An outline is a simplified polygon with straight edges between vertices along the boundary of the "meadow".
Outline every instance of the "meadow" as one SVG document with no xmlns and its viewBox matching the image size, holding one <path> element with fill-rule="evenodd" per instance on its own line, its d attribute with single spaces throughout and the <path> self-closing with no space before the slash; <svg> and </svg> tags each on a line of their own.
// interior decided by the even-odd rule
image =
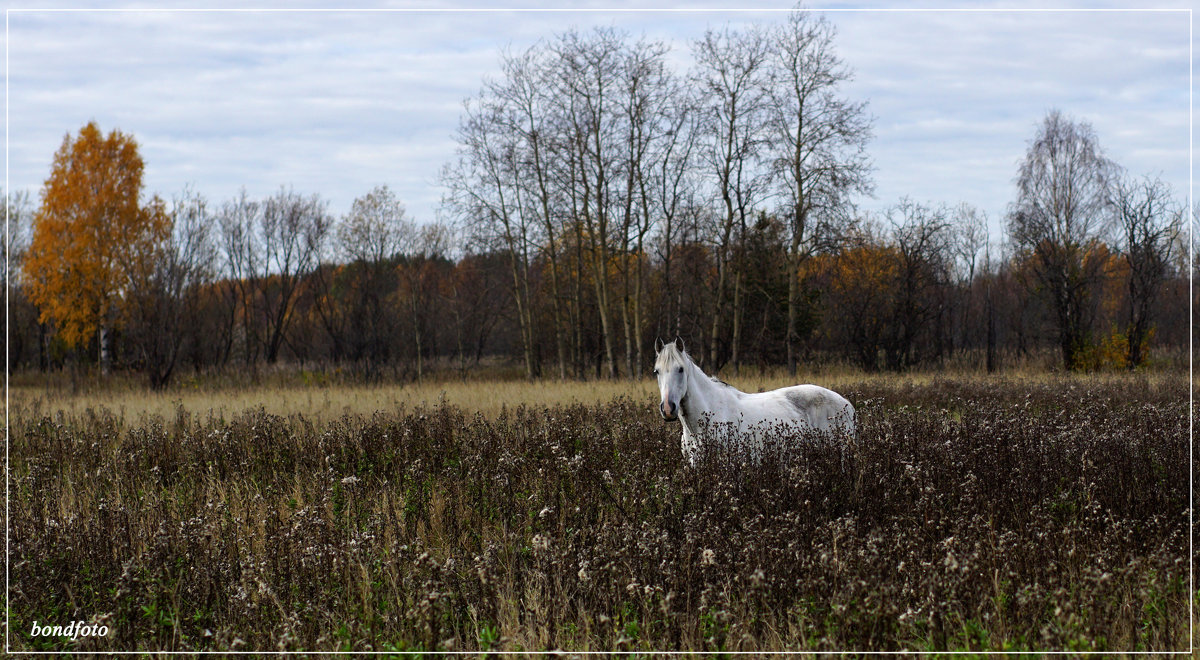
<svg viewBox="0 0 1200 660">
<path fill-rule="evenodd" d="M 657 417 L 652 383 L 431 382 L 418 386 L 361 386 L 313 382 L 220 388 L 183 385 L 160 395 L 129 387 L 14 391 L 11 415 L 11 641 L 13 650 L 585 651 L 590 650 L 802 651 L 867 650 L 1168 651 L 1189 648 L 1189 603 L 1195 600 L 1188 574 L 1188 380 L 1181 375 L 868 376 L 841 373 L 812 378 L 845 394 L 858 408 L 860 433 L 851 443 L 806 437 L 794 451 L 770 452 L 759 466 L 713 455 L 691 468 L 679 456 L 679 428 Z M 109 636 L 71 639 L 29 635 L 33 623 L 65 625 L 76 619 L 108 626 Z M 743 390 L 783 385 L 781 375 L 734 379 Z"/>
</svg>

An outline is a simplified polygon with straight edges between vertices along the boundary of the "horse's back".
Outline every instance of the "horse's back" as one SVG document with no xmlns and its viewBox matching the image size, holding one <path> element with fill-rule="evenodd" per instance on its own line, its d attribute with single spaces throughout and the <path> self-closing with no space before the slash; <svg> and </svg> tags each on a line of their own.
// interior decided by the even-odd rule
<svg viewBox="0 0 1200 660">
<path fill-rule="evenodd" d="M 855 431 L 855 413 L 853 405 L 844 397 L 829 389 L 811 384 L 804 384 L 780 389 L 778 391 L 795 410 L 797 414 L 807 418 L 812 427 L 825 430 L 843 429 L 853 435 Z"/>
</svg>

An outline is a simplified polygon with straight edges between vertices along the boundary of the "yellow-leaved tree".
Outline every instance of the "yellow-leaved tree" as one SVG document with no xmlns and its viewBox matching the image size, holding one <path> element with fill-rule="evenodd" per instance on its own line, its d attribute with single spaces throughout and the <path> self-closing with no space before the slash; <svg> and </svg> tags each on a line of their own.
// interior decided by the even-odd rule
<svg viewBox="0 0 1200 660">
<path fill-rule="evenodd" d="M 29 253 L 24 265 L 31 301 L 38 307 L 42 323 L 53 323 L 60 337 L 70 346 L 78 346 L 97 334 L 100 368 L 106 372 L 110 363 L 109 344 L 131 281 L 150 267 L 162 244 L 170 238 L 171 222 L 157 197 L 145 206 L 140 205 L 143 165 L 135 139 L 114 129 L 106 137 L 93 120 L 83 127 L 75 138 L 68 134 L 54 157 L 51 174 L 45 182 L 40 206 L 35 215 Z"/>
</svg>

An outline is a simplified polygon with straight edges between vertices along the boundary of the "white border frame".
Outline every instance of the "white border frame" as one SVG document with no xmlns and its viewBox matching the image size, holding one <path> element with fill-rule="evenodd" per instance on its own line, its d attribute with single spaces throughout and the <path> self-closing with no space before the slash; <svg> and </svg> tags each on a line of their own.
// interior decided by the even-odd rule
<svg viewBox="0 0 1200 660">
<path fill-rule="evenodd" d="M 860 12 L 877 13 L 1187 13 L 1189 29 L 1189 138 L 1188 142 L 1189 164 L 1188 200 L 1189 236 L 1189 331 L 1188 335 L 1189 411 L 1188 555 L 1189 575 L 1188 607 L 1190 649 L 1183 651 L 1128 651 L 1086 652 L 1082 655 L 1190 655 L 1195 648 L 1194 485 L 1194 323 L 1194 295 L 1195 253 L 1194 142 L 1193 9 L 1170 8 L 843 8 L 821 9 L 804 7 L 805 11 L 828 13 Z M 5 226 L 4 230 L 6 275 L 11 245 L 9 219 L 11 190 L 9 183 L 9 16 L 15 13 L 465 13 L 786 13 L 794 8 L 617 8 L 500 8 L 483 8 L 175 8 L 55 8 L 39 9 L 5 8 L 5 166 L 4 189 Z M 5 493 L 5 623 L 5 654 L 30 655 L 93 653 L 89 651 L 13 651 L 10 644 L 11 629 L 10 592 L 10 344 L 9 281 L 5 280 L 4 449 Z M 172 655 L 290 655 L 294 654 L 363 655 L 400 655 L 432 653 L 450 655 L 480 655 L 471 651 L 109 651 L 113 655 L 153 654 Z M 771 653 L 815 655 L 837 654 L 874 655 L 920 654 L 932 653 L 950 655 L 1081 655 L 1075 651 L 842 651 L 838 652 L 784 651 Z M 563 651 L 571 655 L 623 655 L 656 653 L 686 655 L 711 654 L 705 651 Z M 748 651 L 724 651 L 730 655 L 762 654 Z M 528 654 L 533 652 L 492 652 L 499 654 Z"/>
</svg>

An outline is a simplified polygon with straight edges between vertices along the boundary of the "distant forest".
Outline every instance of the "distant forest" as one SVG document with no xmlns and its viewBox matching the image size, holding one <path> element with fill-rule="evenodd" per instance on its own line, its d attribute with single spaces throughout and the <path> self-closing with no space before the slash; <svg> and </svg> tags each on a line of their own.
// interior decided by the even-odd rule
<svg viewBox="0 0 1200 660">
<path fill-rule="evenodd" d="M 10 195 L 6 213 L 14 241 L 6 247 L 9 361 L 13 370 L 111 369 L 141 372 L 157 388 L 182 373 L 258 369 L 281 363 L 340 370 L 367 379 L 420 379 L 435 370 L 461 369 L 500 357 L 531 378 L 642 377 L 650 368 L 655 338 L 683 337 L 691 354 L 713 372 L 839 362 L 871 371 L 961 365 L 994 372 L 1013 360 L 1042 355 L 1062 369 L 1123 369 L 1179 359 L 1189 342 L 1189 263 L 1186 203 L 1159 179 L 1128 172 L 1106 155 L 1093 128 L 1057 110 L 1041 119 L 1017 168 L 1002 236 L 990 235 L 986 216 L 970 203 L 899 199 L 880 213 L 863 212 L 854 201 L 873 191 L 869 155 L 872 121 L 865 102 L 844 97 L 842 86 L 853 74 L 835 54 L 836 29 L 818 13 L 796 12 L 783 24 L 713 29 L 691 44 L 691 69 L 672 70 L 667 45 L 608 28 L 568 33 L 501 57 L 500 72 L 464 105 L 455 157 L 443 168 L 445 222 L 417 224 L 385 185 L 363 194 L 343 217 L 333 217 L 320 196 L 282 188 L 272 196 L 211 202 L 193 191 L 146 199 L 141 183 L 143 165 L 134 136 L 89 125 L 65 138 L 37 203 L 27 194 Z"/>
</svg>

